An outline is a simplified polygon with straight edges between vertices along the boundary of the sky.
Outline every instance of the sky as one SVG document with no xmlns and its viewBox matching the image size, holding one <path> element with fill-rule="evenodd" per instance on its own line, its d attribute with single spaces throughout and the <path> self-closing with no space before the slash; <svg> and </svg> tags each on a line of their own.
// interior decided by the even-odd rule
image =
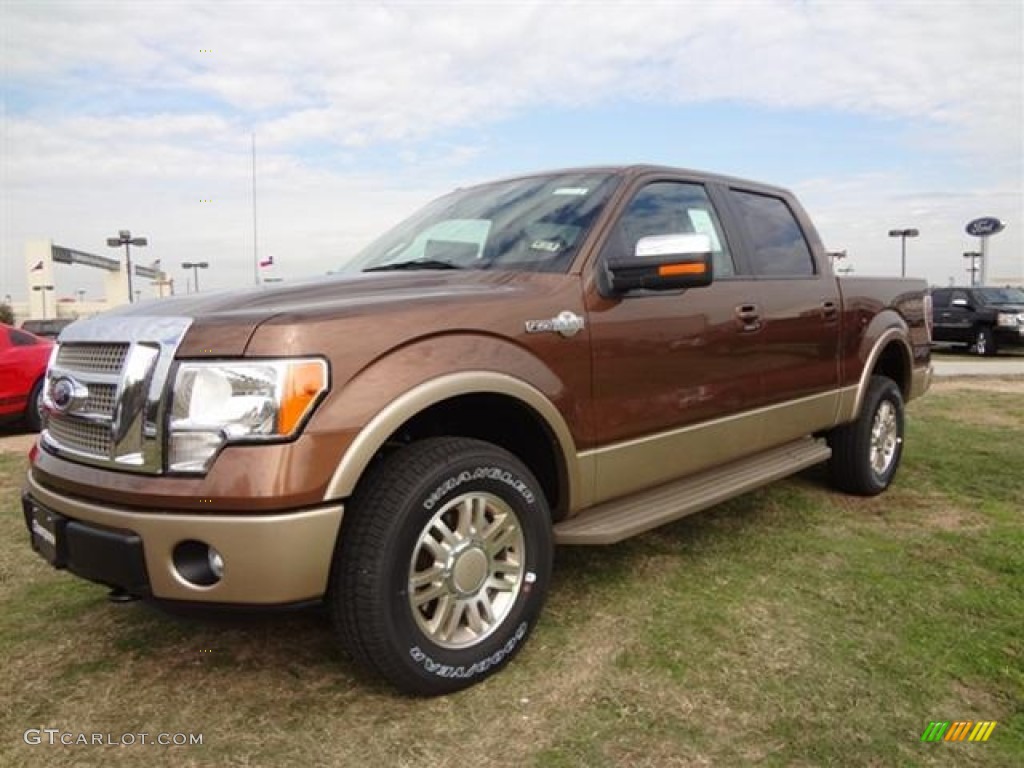
<svg viewBox="0 0 1024 768">
<path fill-rule="evenodd" d="M 183 261 L 209 261 L 200 281 L 204 291 L 252 284 L 254 257 L 275 261 L 262 275 L 290 280 L 334 270 L 379 233 L 437 195 L 474 182 L 552 168 L 599 164 L 653 163 L 724 173 L 788 187 L 800 197 L 830 251 L 846 250 L 854 275 L 899 275 L 900 240 L 888 237 L 890 228 L 918 228 L 920 236 L 907 242 L 908 273 L 941 285 L 967 282 L 963 253 L 980 247 L 963 229 L 974 217 L 997 216 L 1007 228 L 989 239 L 989 277 L 1024 279 L 1024 38 L 1022 0 L 834 1 L 791 0 L 504 2 L 61 2 L 0 0 L 0 296 L 27 297 L 25 243 L 42 238 L 78 250 L 117 257 L 105 242 L 123 228 L 150 241 L 132 259 L 159 264 L 184 289 Z M 57 297 L 100 294 L 98 269 L 56 265 Z"/>
</svg>

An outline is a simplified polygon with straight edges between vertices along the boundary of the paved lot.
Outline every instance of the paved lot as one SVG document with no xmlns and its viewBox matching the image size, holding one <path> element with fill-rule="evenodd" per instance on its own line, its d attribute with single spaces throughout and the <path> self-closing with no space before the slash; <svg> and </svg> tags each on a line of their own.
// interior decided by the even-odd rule
<svg viewBox="0 0 1024 768">
<path fill-rule="evenodd" d="M 984 376 L 988 377 L 1005 376 L 1024 376 L 1024 356 L 1014 356 L 998 357 L 991 359 L 979 359 L 959 358 L 947 356 L 934 356 L 933 361 L 936 376 L 942 377 L 961 376 Z"/>
</svg>

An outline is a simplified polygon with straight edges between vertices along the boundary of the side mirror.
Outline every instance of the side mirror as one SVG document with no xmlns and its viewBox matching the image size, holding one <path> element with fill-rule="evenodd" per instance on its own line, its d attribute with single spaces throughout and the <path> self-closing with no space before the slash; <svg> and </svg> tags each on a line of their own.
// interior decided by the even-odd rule
<svg viewBox="0 0 1024 768">
<path fill-rule="evenodd" d="M 968 301 L 962 298 L 956 298 L 951 301 L 952 306 L 960 307 L 969 309 L 970 305 Z"/>
<path fill-rule="evenodd" d="M 703 234 L 669 234 L 644 237 L 638 240 L 633 258 L 613 258 L 606 262 L 612 291 L 617 294 L 639 289 L 656 290 L 674 290 L 707 286 L 713 281 L 712 247 L 710 237 Z"/>
</svg>

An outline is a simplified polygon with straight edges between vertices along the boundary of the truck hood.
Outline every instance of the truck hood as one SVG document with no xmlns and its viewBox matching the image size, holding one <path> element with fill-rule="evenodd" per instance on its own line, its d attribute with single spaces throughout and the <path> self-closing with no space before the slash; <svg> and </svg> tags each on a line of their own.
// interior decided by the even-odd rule
<svg viewBox="0 0 1024 768">
<path fill-rule="evenodd" d="M 181 352 L 187 355 L 237 355 L 243 353 L 249 340 L 260 325 L 272 321 L 276 323 L 395 312 L 429 304 L 448 305 L 470 301 L 491 300 L 520 294 L 531 279 L 525 273 L 472 270 L 458 271 L 419 271 L 409 272 L 364 273 L 318 278 L 277 285 L 149 300 L 113 309 L 103 314 L 105 319 L 166 316 L 191 318 L 192 323 Z"/>
</svg>

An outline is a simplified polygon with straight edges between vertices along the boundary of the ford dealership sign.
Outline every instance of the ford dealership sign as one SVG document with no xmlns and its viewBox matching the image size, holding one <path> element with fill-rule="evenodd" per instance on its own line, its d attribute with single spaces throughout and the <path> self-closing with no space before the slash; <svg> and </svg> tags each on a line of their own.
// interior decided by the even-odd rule
<svg viewBox="0 0 1024 768">
<path fill-rule="evenodd" d="M 1005 227 L 1004 223 L 997 218 L 991 217 L 983 217 L 971 221 L 966 226 L 966 231 L 969 235 L 982 237 L 995 234 L 1001 232 Z"/>
</svg>

